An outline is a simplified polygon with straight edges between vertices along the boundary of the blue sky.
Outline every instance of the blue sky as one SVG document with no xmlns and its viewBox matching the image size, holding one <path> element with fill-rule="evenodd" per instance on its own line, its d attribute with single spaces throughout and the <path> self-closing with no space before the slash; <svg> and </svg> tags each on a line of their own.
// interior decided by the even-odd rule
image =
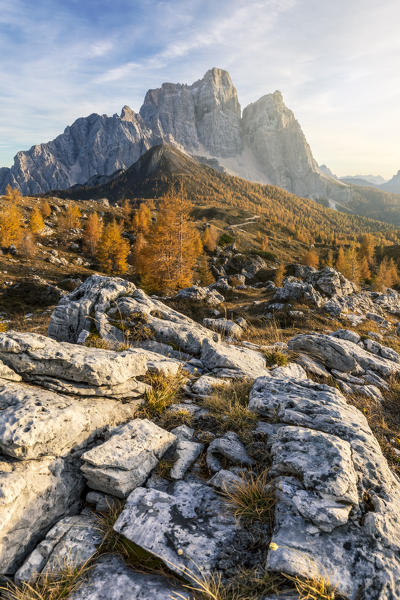
<svg viewBox="0 0 400 600">
<path fill-rule="evenodd" d="M 16 151 L 53 138 L 77 118 L 95 112 L 113 114 L 126 104 L 139 111 L 146 90 L 167 81 L 192 83 L 213 66 L 228 69 L 237 89 L 242 107 L 266 93 L 279 89 L 301 124 L 317 160 L 325 163 L 337 174 L 373 173 L 391 177 L 400 167 L 400 1 L 394 0 L 222 0 L 0 0 L 0 166 L 9 166 Z"/>
</svg>

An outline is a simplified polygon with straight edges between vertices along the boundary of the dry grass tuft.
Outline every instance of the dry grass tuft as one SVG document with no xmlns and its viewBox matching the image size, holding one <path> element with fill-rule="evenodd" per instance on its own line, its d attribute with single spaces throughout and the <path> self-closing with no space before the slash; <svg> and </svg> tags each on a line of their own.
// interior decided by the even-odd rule
<svg viewBox="0 0 400 600">
<path fill-rule="evenodd" d="M 284 577 L 278 574 L 269 573 L 261 568 L 256 569 L 240 569 L 236 576 L 227 581 L 223 580 L 220 573 L 213 573 L 206 575 L 186 569 L 182 571 L 183 575 L 192 582 L 191 585 L 186 584 L 184 586 L 195 593 L 195 598 L 199 600 L 257 600 L 271 594 L 278 594 L 283 591 L 287 591 L 289 587 L 288 582 Z M 186 597 L 179 593 L 174 593 L 171 597 L 172 600 L 180 600 Z"/>
<path fill-rule="evenodd" d="M 223 582 L 220 574 L 212 574 L 208 576 L 197 574 L 189 570 L 185 570 L 185 576 L 192 581 L 192 585 L 185 585 L 184 587 L 195 592 L 196 598 L 204 600 L 240 600 L 239 596 L 231 591 Z M 171 600 L 186 600 L 186 596 L 177 592 L 175 592 L 170 596 Z"/>
<path fill-rule="evenodd" d="M 79 567 L 74 567 L 67 564 L 63 565 L 58 572 L 48 573 L 43 573 L 38 576 L 35 582 L 31 583 L 25 582 L 19 585 L 12 583 L 6 586 L 0 588 L 1 597 L 5 600 L 61 600 L 70 596 L 71 593 L 78 589 L 84 580 L 92 565 L 92 559 L 90 559 Z"/>
<path fill-rule="evenodd" d="M 337 588 L 330 583 L 328 578 L 325 578 L 321 575 L 314 577 L 306 578 L 295 576 L 285 575 L 286 578 L 294 584 L 296 590 L 299 595 L 299 600 L 339 600 L 344 597 L 337 595 Z"/>
<path fill-rule="evenodd" d="M 267 366 L 285 366 L 287 365 L 289 360 L 288 356 L 278 351 L 265 351 L 264 356 L 266 360 Z"/>
<path fill-rule="evenodd" d="M 235 518 L 241 521 L 252 522 L 258 521 L 270 524 L 272 527 L 276 501 L 274 488 L 269 484 L 268 479 L 269 471 L 266 470 L 256 476 L 252 475 L 243 476 L 240 482 L 230 487 L 224 494 L 225 500 L 231 507 L 234 513 Z"/>
<path fill-rule="evenodd" d="M 112 349 L 112 345 L 109 341 L 102 338 L 97 334 L 91 333 L 87 338 L 85 341 L 84 345 L 88 347 L 110 350 Z"/>
<path fill-rule="evenodd" d="M 234 380 L 230 383 L 216 387 L 211 397 L 203 399 L 203 405 L 210 413 L 217 423 L 217 426 L 220 432 L 235 431 L 240 435 L 244 435 L 253 429 L 257 420 L 257 416 L 248 409 L 249 394 L 253 384 L 250 380 Z"/>
<path fill-rule="evenodd" d="M 188 410 L 180 409 L 176 410 L 165 411 L 158 420 L 158 424 L 165 429 L 170 430 L 178 426 L 183 425 L 192 426 L 193 415 Z"/>
<path fill-rule="evenodd" d="M 179 369 L 175 375 L 166 375 L 162 373 L 151 373 L 146 376 L 145 382 L 151 386 L 147 392 L 145 398 L 146 402 L 143 406 L 141 410 L 145 417 L 150 418 L 158 417 L 172 404 L 179 398 L 181 388 L 185 380 L 182 369 Z"/>
</svg>

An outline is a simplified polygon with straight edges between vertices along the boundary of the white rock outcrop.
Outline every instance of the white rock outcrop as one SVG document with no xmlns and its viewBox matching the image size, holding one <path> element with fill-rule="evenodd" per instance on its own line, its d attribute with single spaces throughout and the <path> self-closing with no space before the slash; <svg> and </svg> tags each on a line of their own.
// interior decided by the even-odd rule
<svg viewBox="0 0 400 600">
<path fill-rule="evenodd" d="M 105 442 L 84 453 L 82 457 L 83 463 L 81 469 L 90 488 L 97 490 L 122 498 L 127 497 L 132 490 L 143 484 L 162 456 L 176 440 L 175 435 L 164 430 L 147 419 L 137 419 L 120 426 L 111 432 L 111 437 Z"/>
<path fill-rule="evenodd" d="M 266 565 L 269 570 L 307 577 L 322 575 L 332 582 L 345 597 L 355 600 L 360 592 L 365 600 L 386 600 L 400 595 L 400 481 L 390 470 L 377 441 L 373 435 L 363 414 L 347 403 L 345 398 L 337 389 L 305 379 L 276 378 L 269 376 L 256 380 L 250 395 L 249 408 L 259 415 L 272 421 L 268 438 L 272 460 L 271 475 L 275 477 L 277 500 L 274 529 Z"/>
</svg>

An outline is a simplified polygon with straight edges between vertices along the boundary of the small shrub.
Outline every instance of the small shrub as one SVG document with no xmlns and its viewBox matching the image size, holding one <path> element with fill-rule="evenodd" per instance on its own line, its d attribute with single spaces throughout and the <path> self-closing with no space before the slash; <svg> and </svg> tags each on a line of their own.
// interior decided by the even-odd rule
<svg viewBox="0 0 400 600">
<path fill-rule="evenodd" d="M 276 502 L 274 489 L 268 483 L 268 470 L 266 470 L 256 476 L 250 475 L 242 477 L 241 481 L 229 488 L 224 494 L 226 500 L 231 506 L 235 516 L 238 520 L 250 522 L 258 521 L 268 523 L 272 526 L 274 511 Z"/>
<path fill-rule="evenodd" d="M 337 588 L 332 585 L 327 578 L 325 578 L 321 575 L 314 577 L 304 577 L 285 575 L 286 578 L 293 583 L 299 596 L 299 600 L 340 600 L 341 597 L 344 600 L 342 596 L 337 595 Z"/>
<path fill-rule="evenodd" d="M 221 432 L 231 431 L 235 431 L 240 435 L 244 435 L 254 428 L 257 418 L 255 414 L 248 409 L 249 393 L 252 387 L 252 382 L 245 380 L 236 380 L 228 384 L 216 387 L 211 397 L 204 399 L 203 406 L 210 412 L 212 417 L 216 420 L 218 428 Z"/>
<path fill-rule="evenodd" d="M 148 418 L 159 417 L 165 410 L 169 406 L 174 403 L 179 396 L 180 389 L 184 382 L 184 377 L 181 369 L 174 375 L 166 375 L 162 373 L 151 373 L 147 375 L 145 381 L 151 387 L 146 392 L 145 398 L 146 402 L 142 409 L 143 414 Z"/>
<path fill-rule="evenodd" d="M 277 260 L 277 255 L 272 252 L 268 251 L 258 250 L 251 250 L 247 253 L 253 255 L 257 255 L 263 258 L 268 261 L 272 262 L 276 262 Z"/>
<path fill-rule="evenodd" d="M 39 575 L 33 583 L 24 582 L 19 585 L 12 583 L 0 588 L 1 597 L 7 600 L 61 600 L 70 596 L 74 591 L 78 589 L 84 580 L 86 575 L 90 569 L 92 559 L 90 559 L 79 567 L 74 567 L 67 564 L 63 565 L 58 572 L 50 573 L 46 572 Z"/>
<path fill-rule="evenodd" d="M 286 366 L 288 363 L 288 359 L 287 355 L 283 354 L 282 352 L 276 351 L 268 351 L 264 352 L 264 354 L 265 359 L 268 366 Z"/>
<path fill-rule="evenodd" d="M 84 345 L 88 347 L 104 349 L 108 350 L 112 349 L 112 345 L 109 341 L 102 338 L 96 333 L 91 333 L 87 338 L 85 341 Z"/>
<path fill-rule="evenodd" d="M 223 246 L 225 246 L 233 244 L 235 240 L 235 238 L 227 233 L 223 233 L 220 237 L 218 241 L 218 245 Z"/>
<path fill-rule="evenodd" d="M 163 412 L 159 420 L 158 424 L 165 429 L 170 430 L 178 426 L 183 425 L 191 426 L 193 416 L 188 410 L 180 409 L 178 410 L 172 410 Z"/>
</svg>

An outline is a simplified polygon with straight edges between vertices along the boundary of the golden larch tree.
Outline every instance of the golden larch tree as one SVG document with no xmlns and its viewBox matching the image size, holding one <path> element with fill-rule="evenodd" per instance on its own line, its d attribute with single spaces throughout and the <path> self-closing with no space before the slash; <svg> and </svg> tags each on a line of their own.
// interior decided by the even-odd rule
<svg viewBox="0 0 400 600">
<path fill-rule="evenodd" d="M 86 252 L 88 252 L 91 256 L 95 256 L 98 246 L 100 240 L 102 235 L 103 227 L 103 223 L 99 216 L 97 212 L 89 213 L 85 226 L 83 236 L 83 246 Z"/>
<path fill-rule="evenodd" d="M 150 289 L 165 292 L 183 288 L 192 284 L 196 262 L 203 249 L 199 234 L 190 216 L 192 206 L 181 185 L 178 191 L 172 190 L 161 200 L 157 220 L 149 232 L 147 244 L 142 251 L 141 266 L 143 277 L 143 284 Z"/>
<path fill-rule="evenodd" d="M 33 210 L 30 218 L 29 225 L 31 232 L 36 235 L 40 235 L 43 231 L 45 227 L 44 221 L 40 209 L 36 206 Z"/>
<path fill-rule="evenodd" d="M 40 210 L 43 217 L 45 219 L 51 216 L 52 211 L 49 203 L 47 199 L 43 199 L 41 203 Z"/>
<path fill-rule="evenodd" d="M 278 287 L 282 287 L 283 281 L 285 274 L 285 266 L 282 262 L 278 267 L 275 273 L 275 285 Z"/>
<path fill-rule="evenodd" d="M 136 234 L 141 233 L 147 235 L 150 229 L 152 221 L 152 216 L 150 208 L 148 204 L 143 202 L 133 216 L 131 223 L 131 228 L 132 232 Z"/>
<path fill-rule="evenodd" d="M 23 199 L 20 191 L 16 188 L 12 188 L 11 185 L 7 185 L 5 197 L 7 201 L 16 203 Z"/>
<path fill-rule="evenodd" d="M 114 220 L 104 227 L 101 239 L 98 246 L 97 256 L 99 263 L 104 270 L 111 273 L 113 272 L 124 273 L 128 269 L 127 259 L 130 249 L 129 243 L 122 236 L 120 225 Z"/>
<path fill-rule="evenodd" d="M 367 256 L 363 255 L 365 256 L 361 256 L 360 261 L 360 277 L 363 281 L 368 280 L 371 276 L 371 272 L 370 270 L 368 261 Z"/>
<path fill-rule="evenodd" d="M 374 261 L 375 247 L 375 242 L 374 238 L 371 234 L 367 233 L 362 235 L 360 239 L 360 254 L 361 258 L 366 258 L 368 265 L 372 265 Z"/>
<path fill-rule="evenodd" d="M 0 210 L 0 246 L 7 247 L 12 244 L 17 245 L 22 237 L 23 229 L 23 220 L 22 215 L 19 209 L 16 205 L 14 201 L 12 201 L 5 207 Z"/>
<path fill-rule="evenodd" d="M 345 274 L 342 272 L 346 269 L 345 258 L 345 254 L 342 246 L 340 246 L 338 250 L 335 267 L 336 267 L 336 270 L 343 274 Z"/>
</svg>

